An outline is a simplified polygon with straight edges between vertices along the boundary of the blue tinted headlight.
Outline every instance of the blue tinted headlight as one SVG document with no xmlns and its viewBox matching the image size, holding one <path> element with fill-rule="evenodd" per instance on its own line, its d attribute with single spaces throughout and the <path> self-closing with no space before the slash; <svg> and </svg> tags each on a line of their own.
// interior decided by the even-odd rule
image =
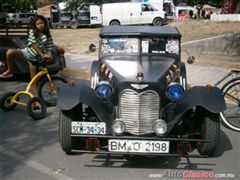
<svg viewBox="0 0 240 180">
<path fill-rule="evenodd" d="M 108 81 L 102 81 L 96 86 L 95 91 L 98 97 L 99 96 L 101 98 L 106 99 L 110 97 L 112 93 L 112 89 L 113 91 L 112 87 Z"/>
<path fill-rule="evenodd" d="M 179 84 L 177 83 L 173 83 L 169 85 L 167 89 L 167 95 L 170 100 L 175 101 L 179 101 L 182 97 L 184 92 L 184 88 Z"/>
</svg>

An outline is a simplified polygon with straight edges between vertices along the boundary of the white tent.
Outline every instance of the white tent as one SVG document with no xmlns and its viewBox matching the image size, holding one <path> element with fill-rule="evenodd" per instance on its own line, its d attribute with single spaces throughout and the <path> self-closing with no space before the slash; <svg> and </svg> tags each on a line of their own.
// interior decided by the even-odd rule
<svg viewBox="0 0 240 180">
<path fill-rule="evenodd" d="M 211 6 L 207 4 L 206 4 L 202 7 L 203 11 L 205 9 L 213 10 L 217 8 L 212 6 Z"/>
<path fill-rule="evenodd" d="M 66 2 L 62 2 L 58 4 L 58 5 L 61 11 L 62 10 L 66 9 Z"/>
</svg>

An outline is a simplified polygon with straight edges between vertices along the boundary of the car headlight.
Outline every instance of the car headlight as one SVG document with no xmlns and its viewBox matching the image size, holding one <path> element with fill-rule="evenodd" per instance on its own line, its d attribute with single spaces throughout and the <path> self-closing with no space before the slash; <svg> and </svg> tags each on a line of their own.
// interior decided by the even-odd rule
<svg viewBox="0 0 240 180">
<path fill-rule="evenodd" d="M 124 122 L 118 119 L 117 119 L 113 122 L 112 126 L 112 130 L 116 135 L 120 135 L 124 132 L 126 127 Z"/>
<path fill-rule="evenodd" d="M 157 136 L 161 136 L 165 134 L 167 131 L 167 124 L 164 120 L 160 119 L 156 120 L 153 124 L 153 128 L 154 132 Z"/>
<path fill-rule="evenodd" d="M 113 89 L 109 82 L 107 81 L 102 81 L 98 83 L 95 89 L 95 91 L 98 97 L 99 96 L 101 98 L 106 99 L 110 97 L 112 93 Z"/>
<path fill-rule="evenodd" d="M 182 97 L 184 92 L 184 88 L 178 83 L 171 83 L 167 88 L 167 95 L 170 100 L 175 101 L 179 101 Z"/>
</svg>

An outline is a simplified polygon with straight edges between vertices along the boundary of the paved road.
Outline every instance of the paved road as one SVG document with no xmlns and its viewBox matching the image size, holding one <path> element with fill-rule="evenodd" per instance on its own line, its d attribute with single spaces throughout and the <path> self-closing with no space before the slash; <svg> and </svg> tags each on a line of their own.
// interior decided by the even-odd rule
<svg viewBox="0 0 240 180">
<path fill-rule="evenodd" d="M 6 113 L 0 110 L 0 178 L 5 180 L 16 179 L 24 180 L 29 179 L 49 180 L 54 179 L 62 179 L 99 180 L 110 179 L 114 180 L 121 179 L 121 180 L 130 179 L 137 180 L 162 179 L 178 177 L 183 173 L 188 177 L 196 172 L 210 176 L 215 175 L 224 179 L 239 179 L 240 175 L 239 171 L 240 167 L 240 133 L 234 132 L 221 126 L 220 140 L 216 151 L 213 157 L 208 159 L 164 158 L 160 158 L 155 162 L 145 162 L 137 164 L 128 162 L 120 156 L 112 156 L 109 162 L 106 161 L 106 156 L 102 155 L 78 154 L 70 156 L 66 155 L 61 149 L 58 142 L 58 119 L 59 111 L 56 107 L 48 108 L 47 117 L 39 121 L 34 121 L 27 115 L 26 108 L 18 107 L 11 112 Z M 218 69 L 209 67 L 188 66 L 187 67 L 189 78 L 189 82 L 193 85 L 211 83 L 216 81 L 220 75 L 224 74 L 227 70 L 222 68 Z M 22 89 L 26 83 L 24 82 L 10 82 L 0 81 L 0 97 L 5 91 Z M 211 78 L 210 80 L 207 73 L 211 73 Z M 228 174 L 229 178 L 222 178 Z M 85 63 L 86 67 L 89 66 L 89 63 Z"/>
</svg>

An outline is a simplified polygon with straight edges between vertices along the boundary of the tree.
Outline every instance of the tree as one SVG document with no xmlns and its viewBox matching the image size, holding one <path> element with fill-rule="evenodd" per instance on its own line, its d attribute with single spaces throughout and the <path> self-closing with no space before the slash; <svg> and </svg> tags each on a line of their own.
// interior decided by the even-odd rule
<svg viewBox="0 0 240 180">
<path fill-rule="evenodd" d="M 31 9 L 36 9 L 39 7 L 50 4 L 54 3 L 58 3 L 64 1 L 62 0 L 1 0 L 2 3 L 5 10 L 5 11 L 9 12 L 13 12 L 24 11 L 22 12 L 33 10 Z M 80 4 L 84 2 L 87 3 L 94 3 L 98 4 L 104 2 L 122 2 L 131 1 L 129 0 L 69 0 L 65 1 L 67 2 L 68 9 L 72 10 L 77 8 Z M 175 4 L 183 2 L 188 3 L 188 4 L 193 6 L 194 5 L 201 4 L 199 5 L 208 4 L 220 7 L 219 6 L 221 5 L 221 0 L 210 0 L 212 1 L 206 0 L 173 0 Z"/>
<path fill-rule="evenodd" d="M 74 10 L 78 7 L 79 7 L 80 4 L 84 2 L 84 0 L 71 0 L 67 1 L 67 4 L 66 5 L 68 10 Z"/>
</svg>

